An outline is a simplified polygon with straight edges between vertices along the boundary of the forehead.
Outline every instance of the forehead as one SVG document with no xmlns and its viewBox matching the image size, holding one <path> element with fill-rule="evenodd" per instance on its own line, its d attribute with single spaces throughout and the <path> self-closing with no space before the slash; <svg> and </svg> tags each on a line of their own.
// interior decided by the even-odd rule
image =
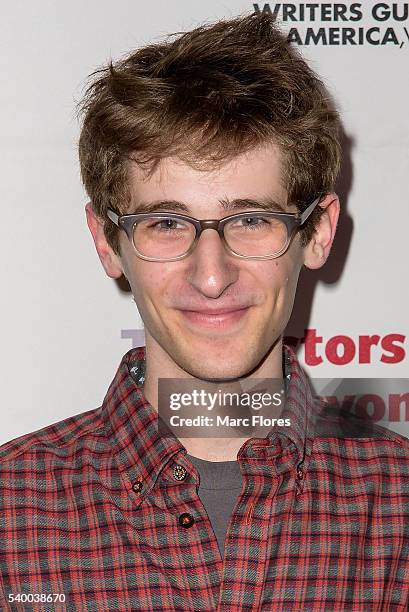
<svg viewBox="0 0 409 612">
<path fill-rule="evenodd" d="M 169 157 L 161 160 L 153 173 L 149 174 L 134 162 L 129 169 L 129 177 L 132 205 L 136 211 L 138 204 L 164 200 L 179 201 L 196 207 L 207 208 L 217 206 L 219 201 L 225 199 L 231 200 L 240 198 L 259 199 L 271 198 L 284 206 L 287 201 L 287 194 L 283 182 L 282 162 L 280 153 L 275 145 L 265 145 L 242 154 L 211 170 L 194 168 L 176 157 Z"/>
</svg>

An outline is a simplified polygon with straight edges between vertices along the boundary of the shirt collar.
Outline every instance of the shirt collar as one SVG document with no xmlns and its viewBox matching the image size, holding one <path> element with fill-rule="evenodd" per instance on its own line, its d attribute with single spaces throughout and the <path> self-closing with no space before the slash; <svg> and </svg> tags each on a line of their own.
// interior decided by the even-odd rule
<svg viewBox="0 0 409 612">
<path fill-rule="evenodd" d="M 176 455 L 180 453 L 186 454 L 186 449 L 176 437 L 165 437 L 158 432 L 158 414 L 146 399 L 140 386 L 144 382 L 145 362 L 145 347 L 138 347 L 125 354 L 105 397 L 101 414 L 118 467 L 129 489 L 139 490 L 145 494 L 151 490 L 164 466 Z M 286 404 L 281 416 L 291 418 L 291 427 L 280 429 L 280 433 L 288 442 L 292 442 L 297 450 L 298 462 L 305 470 L 312 444 L 312 423 L 314 412 L 314 401 L 307 376 L 301 368 L 292 349 L 284 346 L 284 372 L 287 384 Z M 260 439 L 248 439 L 239 454 L 251 457 L 253 453 L 253 444 L 255 440 L 260 444 Z M 278 431 L 274 427 L 265 438 L 265 445 L 271 443 Z"/>
<path fill-rule="evenodd" d="M 134 488 L 136 492 L 148 493 L 154 485 L 158 476 L 165 465 L 174 455 L 187 449 L 175 438 L 162 436 L 158 431 L 158 416 L 156 411 L 149 403 L 131 373 L 136 368 L 144 367 L 145 357 L 145 346 L 130 350 L 124 355 L 117 372 L 108 390 L 102 406 L 102 417 L 117 465 L 128 488 L 137 487 L 138 482 L 142 483 L 141 490 Z"/>
</svg>

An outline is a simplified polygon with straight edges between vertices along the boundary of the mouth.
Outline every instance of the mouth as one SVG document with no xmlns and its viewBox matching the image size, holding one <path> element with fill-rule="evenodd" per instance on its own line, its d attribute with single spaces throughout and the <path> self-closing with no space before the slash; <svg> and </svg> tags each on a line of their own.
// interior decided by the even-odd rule
<svg viewBox="0 0 409 612">
<path fill-rule="evenodd" d="M 246 315 L 250 308 L 249 305 L 248 307 L 234 308 L 226 308 L 215 310 L 202 310 L 198 311 L 194 310 L 179 310 L 186 322 L 195 328 L 200 328 L 204 329 L 222 331 L 226 330 L 227 331 L 232 329 L 239 324 Z"/>
</svg>

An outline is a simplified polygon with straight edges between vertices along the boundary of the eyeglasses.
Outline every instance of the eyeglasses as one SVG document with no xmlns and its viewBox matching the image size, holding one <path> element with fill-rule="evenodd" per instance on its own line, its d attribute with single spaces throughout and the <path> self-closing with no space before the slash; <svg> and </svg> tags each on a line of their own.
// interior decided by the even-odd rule
<svg viewBox="0 0 409 612">
<path fill-rule="evenodd" d="M 204 230 L 212 229 L 217 231 L 227 252 L 238 258 L 261 260 L 278 258 L 287 250 L 294 235 L 306 222 L 321 199 L 320 195 L 301 213 L 295 213 L 252 211 L 231 215 L 217 220 L 199 220 L 186 215 L 161 212 L 127 214 L 121 216 L 108 207 L 107 214 L 110 220 L 125 231 L 135 250 L 137 256 L 144 260 L 164 262 L 181 260 L 191 254 Z"/>
</svg>

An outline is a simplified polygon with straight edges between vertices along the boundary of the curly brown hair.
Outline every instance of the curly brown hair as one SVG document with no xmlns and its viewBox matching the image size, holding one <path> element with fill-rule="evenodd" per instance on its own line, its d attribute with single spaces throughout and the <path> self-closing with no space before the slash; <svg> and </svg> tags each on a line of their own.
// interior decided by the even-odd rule
<svg viewBox="0 0 409 612">
<path fill-rule="evenodd" d="M 283 181 L 288 194 L 288 202 L 294 203 L 300 211 L 316 196 L 333 191 L 340 165 L 339 119 L 330 97 L 323 84 L 294 47 L 290 44 L 269 15 L 244 16 L 197 27 L 189 32 L 170 35 L 166 40 L 140 48 L 116 63 L 111 62 L 91 75 L 92 80 L 79 106 L 83 121 L 79 144 L 79 154 L 82 179 L 95 213 L 105 222 L 104 229 L 108 241 L 118 253 L 118 229 L 106 216 L 106 209 L 110 207 L 121 213 L 127 213 L 130 201 L 128 178 L 129 163 L 145 165 L 150 173 L 164 157 L 175 155 L 192 166 L 202 168 L 219 165 L 256 146 L 272 142 L 279 147 L 283 165 Z M 318 206 L 301 234 L 302 243 L 306 245 L 323 210 Z"/>
</svg>

